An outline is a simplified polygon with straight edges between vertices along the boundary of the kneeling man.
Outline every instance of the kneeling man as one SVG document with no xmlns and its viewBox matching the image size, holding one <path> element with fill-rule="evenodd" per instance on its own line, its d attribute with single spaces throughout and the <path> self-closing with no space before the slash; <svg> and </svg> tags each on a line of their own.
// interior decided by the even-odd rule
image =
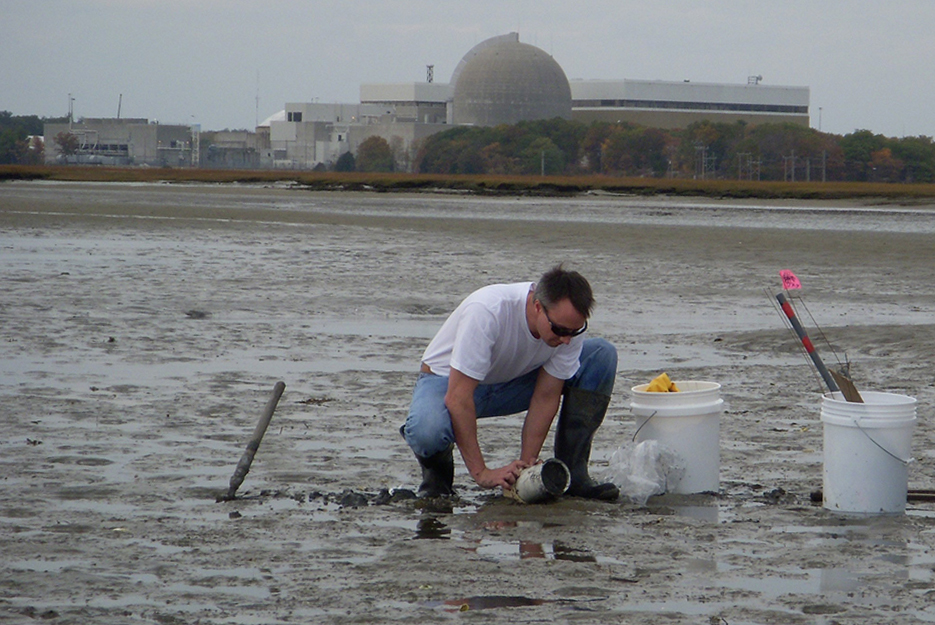
<svg viewBox="0 0 935 625">
<path fill-rule="evenodd" d="M 453 444 L 457 444 L 468 471 L 478 485 L 485 488 L 511 487 L 522 469 L 535 464 L 561 402 L 561 411 L 555 438 L 555 456 L 566 464 L 571 472 L 570 496 L 614 501 L 620 493 L 614 484 L 597 484 L 588 474 L 591 442 L 606 413 L 615 380 L 618 353 L 605 339 L 584 338 L 594 301 L 590 284 L 581 274 L 558 266 L 544 274 L 537 283 L 493 284 L 473 292 L 455 309 L 425 350 L 407 421 L 400 430 L 421 464 L 423 480 L 419 490 L 420 497 L 453 495 Z M 527 413 L 523 424 L 520 457 L 504 466 L 491 468 L 486 465 L 477 439 L 477 419 L 523 412 Z"/>
</svg>

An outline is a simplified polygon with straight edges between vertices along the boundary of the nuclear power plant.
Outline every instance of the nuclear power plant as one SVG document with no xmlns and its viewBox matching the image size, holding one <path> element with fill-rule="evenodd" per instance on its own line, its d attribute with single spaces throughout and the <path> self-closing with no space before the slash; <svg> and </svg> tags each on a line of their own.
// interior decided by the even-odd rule
<svg viewBox="0 0 935 625">
<path fill-rule="evenodd" d="M 283 110 L 260 123 L 255 133 L 203 133 L 187 126 L 165 127 L 159 131 L 144 132 L 140 120 L 84 120 L 82 124 L 47 124 L 46 138 L 68 130 L 81 139 L 71 162 L 96 162 L 134 165 L 241 167 L 311 169 L 330 166 L 345 152 L 355 152 L 361 143 L 373 135 L 384 138 L 398 154 L 411 154 L 423 138 L 455 126 L 493 126 L 529 120 L 561 118 L 588 123 L 599 121 L 672 129 L 683 128 L 697 121 L 809 124 L 809 87 L 766 85 L 759 76 L 749 77 L 745 83 L 735 84 L 633 80 L 569 80 L 560 64 L 545 51 L 520 41 L 516 32 L 487 39 L 468 51 L 455 68 L 448 83 L 434 82 L 434 66 L 427 66 L 425 82 L 361 84 L 359 103 L 286 103 Z M 46 162 L 62 162 L 63 154 L 47 139 Z M 210 135 L 210 141 L 203 141 L 201 134 Z"/>
</svg>

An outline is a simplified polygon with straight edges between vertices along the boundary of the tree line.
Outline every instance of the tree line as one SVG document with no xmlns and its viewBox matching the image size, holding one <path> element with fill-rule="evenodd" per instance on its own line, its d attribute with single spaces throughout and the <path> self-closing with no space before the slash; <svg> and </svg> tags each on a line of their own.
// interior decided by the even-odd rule
<svg viewBox="0 0 935 625">
<path fill-rule="evenodd" d="M 35 115 L 23 116 L 14 116 L 10 111 L 0 111 L 0 164 L 42 164 L 44 156 L 44 146 L 42 141 L 35 138 L 43 136 L 44 123 L 55 123 L 67 121 L 67 118 L 41 118 Z"/>
<path fill-rule="evenodd" d="M 701 121 L 679 130 L 653 128 L 627 123 L 584 123 L 554 118 L 492 127 L 457 126 L 431 136 L 406 149 L 398 137 L 389 142 L 374 135 L 361 144 L 355 154 L 345 153 L 330 167 L 337 171 L 408 171 L 439 174 L 568 175 L 597 174 L 626 177 L 661 177 L 782 181 L 935 182 L 935 144 L 929 136 L 891 138 L 862 129 L 846 135 L 824 133 L 808 127 L 788 123 L 752 125 L 744 122 L 724 123 Z M 68 118 L 41 118 L 37 116 L 14 116 L 8 111 L 0 111 L 0 164 L 42 164 L 43 144 L 29 138 L 43 135 L 44 123 L 63 122 Z"/>
<path fill-rule="evenodd" d="M 427 138 L 416 148 L 412 169 L 419 173 L 456 174 L 519 174 L 570 175 L 593 174 L 628 177 L 663 177 L 787 181 L 935 182 L 935 143 L 927 136 L 891 138 L 862 129 L 846 135 L 823 133 L 808 127 L 788 123 L 752 125 L 744 122 L 724 123 L 701 121 L 679 130 L 651 128 L 628 123 L 582 123 L 558 118 L 492 127 L 455 127 Z"/>
</svg>

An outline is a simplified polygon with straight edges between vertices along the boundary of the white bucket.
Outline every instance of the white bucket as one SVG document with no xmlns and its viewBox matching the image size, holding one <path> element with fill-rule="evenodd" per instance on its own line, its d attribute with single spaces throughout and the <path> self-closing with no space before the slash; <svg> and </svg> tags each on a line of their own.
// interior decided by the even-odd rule
<svg viewBox="0 0 935 625">
<path fill-rule="evenodd" d="M 677 453 L 685 461 L 685 475 L 669 492 L 680 494 L 688 494 L 704 492 L 717 492 L 719 488 L 719 435 L 720 415 L 723 411 L 723 399 L 719 398 L 720 383 L 701 381 L 674 381 L 680 392 L 647 392 L 648 383 L 632 388 L 631 410 L 637 418 L 637 429 L 636 442 L 654 439 Z"/>
<path fill-rule="evenodd" d="M 905 512 L 908 480 L 908 465 L 911 461 L 911 439 L 916 419 L 916 398 L 890 393 L 860 391 L 864 403 L 847 402 L 841 393 L 823 395 L 821 410 L 821 420 L 823 424 L 823 506 L 835 512 L 877 514 L 896 514 Z"/>
</svg>

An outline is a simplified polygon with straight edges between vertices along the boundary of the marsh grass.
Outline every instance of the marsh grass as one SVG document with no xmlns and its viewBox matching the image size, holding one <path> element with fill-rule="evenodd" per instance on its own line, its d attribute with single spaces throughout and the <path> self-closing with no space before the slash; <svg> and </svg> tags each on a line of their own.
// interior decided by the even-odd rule
<svg viewBox="0 0 935 625">
<path fill-rule="evenodd" d="M 907 184 L 840 182 L 793 182 L 635 178 L 600 176 L 544 176 L 452 175 L 390 173 L 324 173 L 288 170 L 237 170 L 87 167 L 75 166 L 28 166 L 0 165 L 0 180 L 45 180 L 69 182 L 138 182 L 226 184 L 288 184 L 309 190 L 391 192 L 445 192 L 484 195 L 525 195 L 548 196 L 574 195 L 591 192 L 627 195 L 660 195 L 693 196 L 730 199 L 734 198 L 835 200 L 878 198 L 885 201 L 913 203 L 935 198 L 935 184 Z"/>
</svg>

